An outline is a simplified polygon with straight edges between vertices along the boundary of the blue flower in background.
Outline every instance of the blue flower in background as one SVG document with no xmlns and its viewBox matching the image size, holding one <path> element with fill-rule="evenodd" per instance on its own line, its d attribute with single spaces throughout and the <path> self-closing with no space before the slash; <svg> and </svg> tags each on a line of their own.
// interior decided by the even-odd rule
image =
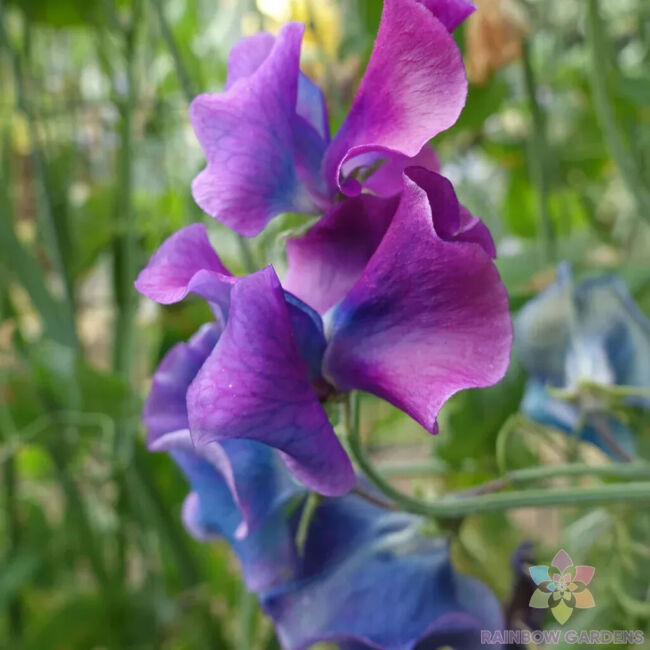
<svg viewBox="0 0 650 650">
<path fill-rule="evenodd" d="M 322 500 L 313 514 L 304 547 L 298 550 L 295 539 L 307 491 L 294 480 L 275 449 L 251 440 L 231 440 L 194 447 L 188 429 L 186 394 L 189 385 L 218 340 L 219 326 L 211 324 L 204 327 L 186 343 L 180 343 L 168 352 L 156 372 L 144 415 L 150 449 L 169 452 L 186 476 L 192 489 L 183 506 L 183 521 L 189 533 L 200 540 L 226 539 L 238 557 L 248 589 L 258 594 L 264 610 L 274 621 L 280 641 L 286 650 L 305 650 L 321 640 L 339 643 L 342 650 L 426 650 L 450 645 L 457 650 L 473 650 L 480 645 L 481 629 L 498 630 L 504 627 L 499 603 L 485 584 L 452 570 L 446 539 L 421 534 L 424 521 L 418 516 L 384 510 L 355 495 Z"/>
<path fill-rule="evenodd" d="M 636 447 L 634 436 L 627 426 L 614 416 L 600 411 L 597 403 L 578 404 L 552 394 L 548 387 L 577 392 L 582 384 L 587 383 L 608 386 L 650 387 L 650 323 L 634 302 L 624 284 L 619 278 L 611 276 L 594 277 L 574 285 L 568 264 L 559 267 L 557 281 L 525 306 L 515 320 L 515 347 L 530 376 L 521 408 L 531 419 L 576 435 L 596 445 L 612 456 L 618 457 L 633 454 Z M 650 410 L 650 400 L 642 397 L 628 397 L 628 404 Z"/>
</svg>

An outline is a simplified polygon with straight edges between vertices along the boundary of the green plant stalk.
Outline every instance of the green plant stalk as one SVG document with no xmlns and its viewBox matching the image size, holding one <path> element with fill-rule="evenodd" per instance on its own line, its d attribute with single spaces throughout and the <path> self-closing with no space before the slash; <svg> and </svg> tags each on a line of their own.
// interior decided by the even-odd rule
<svg viewBox="0 0 650 650">
<path fill-rule="evenodd" d="M 36 260 L 30 252 L 17 238 L 12 223 L 12 211 L 7 191 L 8 186 L 4 183 L 0 191 L 0 259 L 6 274 L 13 273 L 27 292 L 34 306 L 39 313 L 46 333 L 53 339 L 65 345 L 74 346 L 76 342 L 74 336 L 74 331 L 70 329 L 66 316 L 61 304 L 54 299 L 44 282 L 43 275 Z M 3 144 L 3 178 L 9 178 L 9 166 L 7 158 L 9 146 L 5 137 Z"/>
<path fill-rule="evenodd" d="M 136 272 L 136 238 L 133 202 L 133 117 L 136 101 L 135 56 L 141 13 L 141 1 L 135 0 L 129 25 L 123 29 L 124 66 L 126 75 L 126 91 L 121 94 L 114 90 L 113 95 L 120 117 L 119 126 L 120 147 L 118 153 L 115 193 L 114 220 L 116 230 L 113 244 L 115 309 L 116 313 L 113 349 L 113 367 L 115 372 L 123 378 L 129 388 L 129 396 L 134 395 L 133 384 L 133 375 L 135 344 L 135 318 L 137 298 L 133 284 Z M 113 468 L 113 477 L 118 489 L 117 508 L 122 518 L 129 509 L 128 496 L 125 484 L 128 480 L 127 475 L 132 469 L 123 469 L 122 460 L 131 456 L 135 431 L 131 425 L 130 415 L 134 407 L 134 397 L 128 397 L 126 407 L 126 417 L 121 417 L 117 423 L 114 453 L 118 459 Z M 116 577 L 122 581 L 126 579 L 127 540 L 124 528 L 119 526 L 116 536 Z"/>
<path fill-rule="evenodd" d="M 14 457 L 12 456 L 6 459 L 3 469 L 3 478 L 5 497 L 5 524 L 7 544 L 7 552 L 10 557 L 19 551 L 21 538 L 20 523 L 18 508 L 18 493 L 17 470 Z M 23 621 L 24 617 L 23 604 L 21 593 L 19 591 L 12 596 L 7 605 L 8 630 L 10 639 L 14 644 L 18 644 L 23 632 Z M 13 428 L 7 410 L 3 407 L 0 411 L 2 418 L 2 428 L 7 432 Z"/>
<path fill-rule="evenodd" d="M 114 349 L 114 368 L 127 382 L 131 383 L 134 351 L 136 294 L 133 285 L 136 272 L 135 250 L 136 246 L 133 203 L 133 115 L 136 99 L 135 77 L 134 72 L 137 24 L 139 20 L 139 12 L 134 9 L 131 23 L 124 36 L 127 89 L 125 95 L 119 99 L 117 105 L 120 116 L 120 144 L 117 177 L 115 209 L 116 236 L 114 243 L 114 280 L 117 316 Z"/>
<path fill-rule="evenodd" d="M 135 442 L 131 471 L 126 474 L 129 488 L 141 501 L 148 515 L 152 518 L 162 540 L 168 547 L 173 556 L 181 584 L 186 588 L 195 587 L 203 581 L 202 574 L 189 545 L 189 539 L 176 517 L 167 504 L 160 497 L 160 493 L 147 467 L 147 452 L 140 441 Z M 207 608 L 201 613 L 205 631 L 211 648 L 228 648 L 224 634 L 217 617 L 213 616 Z"/>
<path fill-rule="evenodd" d="M 549 198 L 550 183 L 548 174 L 549 154 L 549 148 L 546 133 L 546 122 L 544 114 L 537 98 L 537 87 L 534 70 L 531 59 L 529 43 L 524 41 L 522 51 L 522 60 L 526 93 L 533 124 L 533 131 L 529 143 L 529 163 L 533 179 L 537 189 L 536 193 L 538 206 L 543 255 L 545 263 L 555 263 L 556 257 L 555 234 L 549 208 Z"/>
<path fill-rule="evenodd" d="M 505 489 L 511 486 L 524 484 L 529 482 L 542 481 L 562 477 L 587 477 L 614 478 L 630 480 L 637 479 L 650 479 L 650 464 L 643 462 L 629 462 L 624 463 L 612 463 L 607 465 L 595 466 L 584 463 L 575 463 L 552 466 L 536 467 L 510 471 L 504 476 L 467 490 L 464 494 L 483 494 Z"/>
<path fill-rule="evenodd" d="M 404 510 L 432 518 L 460 518 L 468 515 L 531 507 L 566 506 L 576 507 L 593 504 L 650 502 L 650 482 L 633 482 L 622 484 L 611 484 L 590 488 L 550 488 L 487 494 L 472 496 L 449 496 L 432 503 L 421 501 L 395 488 L 374 466 L 363 450 L 359 435 L 359 407 L 358 394 L 347 396 L 344 402 L 344 421 L 349 449 L 356 463 L 371 483 Z"/>
<path fill-rule="evenodd" d="M 296 546 L 300 554 L 303 552 L 307 539 L 311 522 L 320 502 L 320 495 L 314 492 L 310 492 L 307 497 L 300 518 L 296 534 Z"/>
<path fill-rule="evenodd" d="M 136 30 L 142 3 L 138 2 L 134 10 L 131 29 L 126 35 L 125 48 L 127 66 L 128 94 L 118 105 L 121 117 L 121 146 L 119 162 L 120 195 L 116 204 L 116 218 L 121 227 L 115 243 L 115 280 L 118 316 L 113 367 L 131 384 L 132 376 L 134 346 L 136 294 L 133 285 L 136 271 L 135 264 L 135 235 L 132 199 L 133 114 L 136 98 L 136 90 L 134 70 L 136 47 Z M 176 523 L 166 504 L 160 498 L 159 491 L 148 469 L 144 450 L 138 440 L 134 442 L 131 461 L 124 473 L 118 469 L 116 476 L 120 485 L 129 484 L 135 488 L 135 493 L 141 496 L 174 557 L 182 583 L 187 587 L 193 587 L 201 583 L 202 577 L 184 532 Z M 201 613 L 209 644 L 215 648 L 227 647 L 224 635 L 217 619 L 206 610 Z M 119 426 L 122 442 L 132 444 L 126 418 Z M 125 539 L 120 535 L 118 559 L 122 565 L 125 552 Z M 120 499 L 120 508 L 133 507 L 124 493 Z M 165 40 L 171 37 L 171 31 L 162 29 Z M 163 7 L 159 7 L 159 19 L 164 20 Z M 180 57 L 175 47 L 173 56 Z"/>
<path fill-rule="evenodd" d="M 241 650 L 253 650 L 255 639 L 255 628 L 257 608 L 256 596 L 248 591 L 244 582 L 242 581 L 240 597 L 240 612 L 238 647 Z"/>
<path fill-rule="evenodd" d="M 560 477 L 579 477 L 590 476 L 608 478 L 621 478 L 625 479 L 644 478 L 650 479 L 650 464 L 643 462 L 632 462 L 630 463 L 613 463 L 596 466 L 583 463 L 573 463 L 550 466 L 536 467 L 510 471 L 503 476 L 492 480 L 483 485 L 489 485 L 500 482 L 504 488 L 508 486 Z M 405 463 L 377 467 L 378 471 L 384 476 L 416 476 L 420 475 L 433 476 L 443 476 L 453 471 L 434 463 L 418 463 L 412 464 Z M 453 470 L 455 475 L 464 473 Z M 471 489 L 482 489 L 481 485 Z"/>
<path fill-rule="evenodd" d="M 66 465 L 66 458 L 70 455 L 61 439 L 57 439 L 55 443 L 46 445 L 48 452 L 53 461 L 58 479 L 63 489 L 68 506 L 76 521 L 79 537 L 79 544 L 88 558 L 92 570 L 99 584 L 107 594 L 113 593 L 110 577 L 102 554 L 87 516 L 85 506 L 81 499 L 79 490 Z"/>
<path fill-rule="evenodd" d="M 171 28 L 166 18 L 162 0 L 150 0 L 157 15 L 160 26 L 162 36 L 172 58 L 176 70 L 180 85 L 187 100 L 190 101 L 195 97 L 197 93 L 188 71 L 183 62 L 181 54 L 173 35 Z"/>
<path fill-rule="evenodd" d="M 607 84 L 607 71 L 609 66 L 606 54 L 605 37 L 602 21 L 600 16 L 598 0 L 588 0 L 587 21 L 587 39 L 591 57 L 591 82 L 595 109 L 602 127 L 606 143 L 619 170 L 623 182 L 632 196 L 636 204 L 639 216 L 650 223 L 650 193 L 645 186 L 642 174 L 633 156 L 629 154 L 610 100 Z"/>
<path fill-rule="evenodd" d="M 74 310 L 74 294 L 70 277 L 66 263 L 66 256 L 61 234 L 55 218 L 53 207 L 54 201 L 52 195 L 45 160 L 40 145 L 36 123 L 36 119 L 27 95 L 24 84 L 24 76 L 19 56 L 13 48 L 11 44 L 5 22 L 6 10 L 4 6 L 4 0 L 0 0 L 0 44 L 5 48 L 11 64 L 14 80 L 14 87 L 18 109 L 25 115 L 31 141 L 31 158 L 35 175 L 41 190 L 41 199 L 38 203 L 41 215 L 41 224 L 44 230 L 44 238 L 50 245 L 54 265 L 61 277 L 64 289 L 63 299 L 65 310 L 66 326 L 70 333 L 67 341 L 77 344 Z"/>
<path fill-rule="evenodd" d="M 195 87 L 190 74 L 184 62 L 170 26 L 165 15 L 162 0 L 150 0 L 153 5 L 159 20 L 162 35 L 171 56 L 182 91 L 188 103 L 192 101 L 197 94 Z M 257 268 L 254 255 L 248 240 L 243 236 L 236 234 L 237 243 L 244 269 L 248 273 L 254 272 Z"/>
</svg>

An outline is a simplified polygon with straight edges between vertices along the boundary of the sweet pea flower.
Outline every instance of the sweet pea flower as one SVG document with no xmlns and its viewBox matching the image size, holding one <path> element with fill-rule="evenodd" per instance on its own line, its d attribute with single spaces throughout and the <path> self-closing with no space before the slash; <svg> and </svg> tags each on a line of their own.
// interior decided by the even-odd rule
<svg viewBox="0 0 650 650">
<path fill-rule="evenodd" d="M 492 260 L 494 246 L 486 228 L 459 205 L 449 180 L 423 168 L 409 168 L 402 181 L 403 191 L 398 197 L 383 198 L 364 194 L 337 205 L 304 236 L 289 243 L 289 272 L 283 288 L 272 267 L 236 279 L 227 271 L 212 248 L 203 225 L 190 225 L 169 237 L 136 280 L 138 291 L 163 304 L 176 302 L 192 291 L 209 301 L 222 328 L 221 335 L 188 388 L 186 399 L 190 434 L 195 447 L 237 439 L 253 440 L 277 449 L 293 475 L 311 489 L 331 497 L 345 493 L 355 484 L 351 462 L 335 435 L 322 403 L 335 394 L 358 388 L 376 395 L 401 408 L 431 432 L 436 432 L 436 417 L 443 403 L 459 389 L 491 385 L 504 376 L 509 360 L 511 332 L 507 295 Z"/>
<path fill-rule="evenodd" d="M 401 191 L 402 171 L 413 164 L 437 171 L 439 162 L 427 141 L 454 124 L 466 101 L 467 83 L 461 55 L 450 33 L 475 9 L 468 0 L 385 0 L 380 26 L 368 66 L 349 113 L 335 137 L 330 139 L 328 115 L 322 92 L 300 71 L 299 62 L 303 26 L 297 23 L 286 24 L 275 37 L 265 32 L 241 40 L 230 52 L 225 92 L 196 96 L 190 107 L 190 120 L 207 159 L 207 167 L 193 180 L 192 191 L 197 204 L 206 212 L 243 236 L 256 236 L 274 216 L 287 211 L 315 215 L 330 208 L 339 193 L 356 197 L 364 187 L 384 197 Z"/>
<path fill-rule="evenodd" d="M 582 413 L 579 404 L 549 394 L 548 387 L 578 391 L 583 381 L 606 386 L 650 387 L 650 323 L 634 302 L 623 282 L 614 276 L 595 277 L 574 285 L 568 265 L 561 265 L 556 282 L 525 306 L 515 319 L 515 343 L 518 354 L 530 375 L 521 408 L 532 419 L 578 436 L 599 447 L 612 456 L 635 453 L 634 435 L 626 425 L 613 415 L 599 412 L 598 404 Z M 630 404 L 650 410 L 650 399 L 630 397 Z"/>
<path fill-rule="evenodd" d="M 238 557 L 248 589 L 259 594 L 264 610 L 274 620 L 281 643 L 288 650 L 299 650 L 324 640 L 340 642 L 342 648 L 400 650 L 451 645 L 461 650 L 475 648 L 481 629 L 502 629 L 501 610 L 492 593 L 481 583 L 453 571 L 446 541 L 420 533 L 424 521 L 415 516 L 385 511 L 353 495 L 323 501 L 313 514 L 303 549 L 297 550 L 295 538 L 306 491 L 288 474 L 277 451 L 251 440 L 233 440 L 194 447 L 191 442 L 185 396 L 191 383 L 219 339 L 219 325 L 208 324 L 186 343 L 179 343 L 169 351 L 156 371 L 144 415 L 151 450 L 169 452 L 188 479 L 192 489 L 183 506 L 183 522 L 192 536 L 207 541 L 226 538 Z"/>
</svg>

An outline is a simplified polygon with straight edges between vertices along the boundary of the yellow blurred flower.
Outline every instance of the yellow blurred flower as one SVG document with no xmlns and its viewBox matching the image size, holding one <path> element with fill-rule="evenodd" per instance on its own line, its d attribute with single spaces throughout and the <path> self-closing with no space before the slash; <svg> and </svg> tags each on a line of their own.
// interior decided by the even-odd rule
<svg viewBox="0 0 650 650">
<path fill-rule="evenodd" d="M 516 0 L 474 0 L 478 10 L 469 19 L 466 26 L 467 64 L 469 80 L 477 84 L 484 84 L 492 73 L 521 57 L 523 41 L 530 31 L 526 14 L 521 4 Z"/>
<path fill-rule="evenodd" d="M 318 59 L 319 51 L 330 59 L 335 56 L 341 41 L 341 12 L 337 0 L 256 0 L 258 10 L 268 21 L 265 28 L 273 32 L 278 30 L 283 23 L 293 20 L 304 23 L 306 27 L 304 40 L 303 53 L 308 61 Z"/>
</svg>

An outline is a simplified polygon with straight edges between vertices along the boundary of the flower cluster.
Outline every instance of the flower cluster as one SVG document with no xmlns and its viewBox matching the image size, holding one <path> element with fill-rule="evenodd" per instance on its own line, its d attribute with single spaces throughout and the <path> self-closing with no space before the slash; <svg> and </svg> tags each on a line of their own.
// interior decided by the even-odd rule
<svg viewBox="0 0 650 650">
<path fill-rule="evenodd" d="M 579 437 L 597 446 L 613 457 L 635 455 L 637 446 L 635 437 L 625 422 L 587 392 L 586 399 L 580 399 L 580 391 L 586 387 L 627 387 L 633 393 L 624 400 L 629 406 L 650 410 L 650 398 L 633 394 L 635 389 L 650 389 L 650 323 L 634 302 L 625 285 L 619 278 L 611 276 L 592 277 L 575 285 L 569 268 L 566 264 L 559 267 L 557 281 L 525 306 L 519 313 L 515 322 L 515 339 L 517 352 L 530 375 L 521 408 L 533 420 Z"/>
<path fill-rule="evenodd" d="M 238 554 L 248 588 L 258 592 L 285 648 L 307 648 L 318 640 L 336 641 L 346 648 L 384 648 L 397 650 L 444 645 L 473 648 L 479 628 L 498 628 L 499 607 L 484 586 L 452 571 L 445 542 L 422 534 L 420 518 L 385 511 L 349 493 L 359 480 L 328 418 L 324 403 L 353 389 L 369 392 L 393 404 L 435 434 L 438 411 L 450 396 L 461 389 L 492 385 L 506 373 L 512 337 L 507 295 L 494 264 L 495 248 L 487 227 L 460 204 L 427 141 L 456 121 L 465 101 L 467 86 L 462 60 L 451 33 L 474 8 L 465 0 L 387 0 L 370 62 L 349 113 L 335 137 L 331 138 L 323 94 L 299 69 L 302 25 L 289 23 L 275 37 L 265 33 L 242 40 L 230 53 L 225 93 L 197 96 L 189 114 L 208 163 L 192 185 L 194 199 L 207 213 L 245 237 L 256 235 L 277 215 L 290 211 L 321 216 L 308 231 L 287 241 L 288 272 L 281 281 L 271 265 L 244 277 L 233 277 L 212 247 L 203 224 L 189 225 L 166 240 L 135 282 L 139 292 L 165 305 L 179 301 L 192 292 L 208 302 L 216 318 L 188 342 L 172 348 L 157 370 L 145 412 L 150 449 L 170 452 L 193 486 L 183 511 L 187 528 L 199 538 L 226 537 Z M 304 548 L 296 549 L 295 536 L 307 489 L 325 495 L 312 518 Z"/>
</svg>

